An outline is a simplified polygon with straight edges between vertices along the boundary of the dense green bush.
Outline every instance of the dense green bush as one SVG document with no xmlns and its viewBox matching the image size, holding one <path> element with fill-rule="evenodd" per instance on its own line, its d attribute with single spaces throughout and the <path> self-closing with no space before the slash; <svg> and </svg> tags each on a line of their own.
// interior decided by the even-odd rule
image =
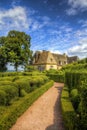
<svg viewBox="0 0 87 130">
<path fill-rule="evenodd" d="M 16 121 L 19 116 L 27 109 L 28 109 L 31 104 L 40 96 L 45 92 L 53 85 L 53 81 L 50 81 L 48 82 L 44 85 L 34 91 L 26 96 L 17 101 L 13 103 L 14 104 L 8 107 L 10 108 L 6 110 L 1 117 L 0 122 L 0 130 L 8 130 Z"/>
<path fill-rule="evenodd" d="M 28 72 L 0 72 L 0 77 L 7 77 L 20 76 L 27 76 L 38 75 L 42 75 L 44 74 L 40 72 L 35 70 L 36 71 Z"/>
<path fill-rule="evenodd" d="M 6 85 L 4 86 L 0 86 L 0 90 L 3 90 L 6 94 L 6 105 L 9 105 L 11 100 L 16 97 L 18 96 L 18 92 L 17 88 L 13 86 Z"/>
<path fill-rule="evenodd" d="M 9 76 L 11 77 L 0 77 L 0 81 L 4 81 L 2 82 L 7 81 L 12 81 L 13 80 L 13 76 Z"/>
<path fill-rule="evenodd" d="M 0 81 L 0 86 L 10 85 L 11 86 L 16 86 L 16 84 L 8 80 L 4 80 L 6 81 Z"/>
<path fill-rule="evenodd" d="M 62 70 L 67 71 L 68 71 L 71 70 L 69 71 L 75 70 L 73 71 L 80 70 L 86 70 L 87 68 L 87 63 L 82 64 L 81 62 L 80 64 L 73 62 L 75 63 L 69 64 L 68 64 L 62 67 Z"/>
<path fill-rule="evenodd" d="M 64 121 L 65 129 L 68 130 L 77 130 L 76 127 L 76 122 L 77 118 L 76 120 L 76 114 L 73 107 L 71 102 L 69 96 L 68 88 L 66 87 L 65 86 L 62 92 L 61 98 L 62 112 Z"/>
<path fill-rule="evenodd" d="M 27 95 L 27 92 L 23 89 L 21 89 L 20 94 L 21 97 L 23 97 Z"/>
<path fill-rule="evenodd" d="M 63 84 L 64 80 L 64 74 L 47 74 L 47 75 L 50 79 L 55 81 L 56 82 L 62 82 Z"/>
<path fill-rule="evenodd" d="M 73 88 L 75 88 L 80 89 L 81 83 L 84 76 L 86 79 L 87 75 L 87 72 L 81 71 L 69 71 L 65 73 L 65 83 L 68 87 L 70 92 Z"/>
<path fill-rule="evenodd" d="M 0 105 L 5 105 L 6 103 L 6 93 L 2 90 L 0 90 Z"/>
<path fill-rule="evenodd" d="M 33 76 L 27 77 L 29 76 L 19 78 L 17 81 L 17 78 L 15 82 L 14 82 L 16 85 L 18 89 L 19 94 L 19 98 L 21 94 L 20 93 L 21 89 L 23 89 L 28 93 L 34 90 L 38 87 L 39 87 L 48 81 L 48 77 L 44 75 L 40 75 L 42 76 Z"/>
<path fill-rule="evenodd" d="M 36 70 L 35 67 L 31 65 L 32 66 L 28 65 L 30 66 L 26 66 L 26 70 L 27 72 L 31 72 Z"/>
<path fill-rule="evenodd" d="M 14 82 L 22 77 L 16 76 L 14 78 L 13 76 L 12 82 Z"/>
<path fill-rule="evenodd" d="M 19 79 L 15 81 L 17 89 L 18 89 L 18 94 L 20 98 L 21 96 L 21 89 L 24 89 L 28 94 L 30 91 L 30 87 L 29 80 L 26 80 L 26 77 L 25 80 L 21 79 Z"/>
<path fill-rule="evenodd" d="M 48 70 L 44 72 L 50 79 L 55 81 L 56 82 L 64 82 L 65 72 L 60 70 L 57 70 L 52 69 Z"/>
<path fill-rule="evenodd" d="M 0 73 L 0 77 L 13 76 L 15 76 L 19 74 L 18 72 L 3 72 L 5 73 L 1 72 Z"/>
<path fill-rule="evenodd" d="M 81 124 L 81 127 L 79 128 L 86 130 L 87 128 L 87 79 L 82 83 L 81 88 L 81 98 L 80 111 L 81 109 L 80 113 L 81 115 L 80 114 L 81 118 L 80 120 Z"/>
<path fill-rule="evenodd" d="M 84 129 L 85 130 L 86 130 L 87 126 L 87 71 L 83 71 L 79 70 L 81 71 L 70 71 L 65 73 L 65 83 L 68 87 L 70 94 L 71 101 L 73 102 L 73 105 L 76 110 L 78 117 L 77 129 L 80 130 Z M 78 92 L 75 91 L 77 90 Z M 73 90 L 74 88 L 74 92 Z"/>
<path fill-rule="evenodd" d="M 24 72 L 28 75 L 24 76 L 23 73 L 18 73 L 17 72 L 18 76 L 15 76 L 16 73 L 15 72 L 13 77 L 13 73 L 11 77 L 1 77 L 0 80 L 0 90 L 3 90 L 6 94 L 6 105 L 9 105 L 12 97 L 12 101 L 16 96 L 20 97 L 26 95 L 28 93 L 33 91 L 37 88 L 44 84 L 49 80 L 48 77 L 43 74 L 39 75 L 31 76 L 27 74 L 30 72 Z"/>
<path fill-rule="evenodd" d="M 74 109 L 77 110 L 78 108 L 78 106 L 80 102 L 80 96 L 78 90 L 79 89 L 72 89 L 70 93 L 70 98 L 72 102 Z"/>
<path fill-rule="evenodd" d="M 45 83 L 49 80 L 47 76 L 41 75 L 43 76 L 31 76 L 33 77 L 29 80 L 31 88 L 33 86 L 39 87 Z"/>
</svg>

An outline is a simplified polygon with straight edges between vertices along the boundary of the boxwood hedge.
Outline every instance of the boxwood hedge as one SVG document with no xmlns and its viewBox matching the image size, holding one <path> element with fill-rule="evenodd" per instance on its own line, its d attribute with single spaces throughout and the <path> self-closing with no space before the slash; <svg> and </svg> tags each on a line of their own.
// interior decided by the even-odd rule
<svg viewBox="0 0 87 130">
<path fill-rule="evenodd" d="M 62 112 L 64 121 L 65 129 L 68 130 L 77 130 L 76 127 L 76 114 L 73 107 L 71 102 L 69 96 L 68 88 L 66 87 L 65 86 L 62 92 L 61 98 Z"/>
<path fill-rule="evenodd" d="M 12 126 L 16 121 L 19 116 L 27 109 L 28 109 L 29 106 L 40 96 L 45 92 L 53 85 L 53 81 L 50 81 L 48 82 L 44 85 L 40 87 L 31 93 L 17 101 L 14 102 L 13 105 L 9 106 L 9 108 L 5 111 L 6 112 L 2 114 L 0 121 L 0 130 L 9 130 L 10 126 L 11 128 Z"/>
</svg>

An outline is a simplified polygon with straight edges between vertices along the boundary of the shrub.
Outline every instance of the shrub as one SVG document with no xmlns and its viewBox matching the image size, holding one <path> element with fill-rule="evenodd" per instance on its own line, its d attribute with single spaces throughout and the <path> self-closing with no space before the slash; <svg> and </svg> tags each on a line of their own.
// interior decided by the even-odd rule
<svg viewBox="0 0 87 130">
<path fill-rule="evenodd" d="M 69 98 L 69 93 L 67 88 L 65 86 L 64 89 L 63 89 L 61 98 L 62 110 L 63 116 L 65 127 L 66 130 L 76 130 L 76 126 L 75 128 L 76 122 L 76 114 L 73 107 L 71 102 Z"/>
<path fill-rule="evenodd" d="M 33 86 L 39 87 L 45 83 L 46 81 L 45 82 L 45 77 L 40 76 L 42 77 L 40 77 L 36 76 L 38 77 L 35 76 L 31 76 L 33 77 L 29 80 L 31 88 Z"/>
<path fill-rule="evenodd" d="M 32 73 L 28 72 L 22 72 L 22 75 L 25 76 L 32 76 Z"/>
<path fill-rule="evenodd" d="M 65 73 L 65 85 L 66 83 L 69 89 L 69 92 L 71 92 L 71 99 L 73 103 L 73 105 L 77 111 L 76 110 L 77 114 L 78 115 L 79 115 L 77 126 L 78 129 L 81 130 L 83 129 L 86 130 L 87 126 L 87 77 L 86 79 L 87 75 L 87 72 L 85 71 L 86 72 L 79 70 L 81 71 L 70 71 Z M 78 94 L 79 91 L 79 96 Z M 79 103 L 80 101 L 80 105 Z M 78 106 L 78 110 L 77 108 Z"/>
<path fill-rule="evenodd" d="M 0 121 L 0 130 L 7 130 L 15 123 L 17 119 L 25 110 L 29 108 L 29 105 L 30 107 L 32 103 L 45 92 L 53 85 L 53 81 L 50 81 L 41 87 L 37 89 L 31 93 L 26 96 L 22 98 L 18 101 L 14 102 L 12 106 L 8 107 L 10 108 L 8 109 L 7 110 L 4 114 L 3 116 L 2 114 L 2 117 Z"/>
<path fill-rule="evenodd" d="M 15 86 L 16 86 L 16 84 L 10 81 L 6 80 L 4 81 L 0 81 L 0 86 L 8 85 Z"/>
<path fill-rule="evenodd" d="M 47 74 L 47 75 L 50 79 L 55 81 L 56 82 L 62 82 L 63 84 L 64 80 L 64 74 Z"/>
<path fill-rule="evenodd" d="M 12 80 L 12 82 L 16 81 L 17 80 L 21 78 L 19 76 L 15 76 Z"/>
<path fill-rule="evenodd" d="M 73 88 L 81 89 L 80 88 L 81 82 L 84 76 L 86 79 L 87 75 L 87 72 L 82 71 L 84 72 L 79 71 L 81 72 L 77 71 L 69 71 L 71 72 L 66 72 L 65 75 L 65 83 L 68 87 L 70 92 Z"/>
<path fill-rule="evenodd" d="M 36 67 L 32 66 L 28 65 L 30 66 L 26 66 L 26 71 L 31 72 L 35 70 L 35 68 Z"/>
<path fill-rule="evenodd" d="M 12 81 L 13 77 L 12 76 L 10 77 L 0 77 L 0 81 Z"/>
<path fill-rule="evenodd" d="M 21 97 L 23 97 L 27 95 L 26 91 L 23 89 L 21 89 L 20 94 Z"/>
<path fill-rule="evenodd" d="M 42 75 L 40 76 L 32 76 L 30 80 L 29 78 L 29 80 L 31 91 L 34 89 L 37 89 L 35 88 L 39 87 L 44 84 L 49 80 L 47 76 Z"/>
<path fill-rule="evenodd" d="M 2 90 L 0 90 L 0 105 L 5 105 L 6 103 L 6 93 Z"/>
<path fill-rule="evenodd" d="M 3 90 L 6 94 L 6 105 L 9 105 L 11 100 L 17 96 L 18 96 L 18 91 L 16 87 L 12 86 L 4 85 L 6 86 L 0 86 L 0 90 Z"/>
<path fill-rule="evenodd" d="M 74 109 L 77 110 L 80 100 L 80 96 L 78 90 L 79 89 L 72 89 L 70 95 L 71 100 L 73 104 Z"/>
<path fill-rule="evenodd" d="M 87 79 L 86 82 L 83 83 L 81 87 L 82 87 L 81 92 L 81 124 L 82 124 L 81 128 L 85 130 L 87 129 Z"/>
<path fill-rule="evenodd" d="M 20 98 L 21 94 L 21 89 L 24 89 L 28 94 L 30 91 L 30 87 L 29 80 L 24 79 L 26 80 L 23 79 L 20 79 L 16 81 L 15 81 L 17 89 L 18 89 L 18 94 Z"/>
<path fill-rule="evenodd" d="M 19 73 L 17 72 L 5 72 L 3 73 L 4 72 L 0 73 L 0 77 L 13 76 L 17 75 Z"/>
</svg>

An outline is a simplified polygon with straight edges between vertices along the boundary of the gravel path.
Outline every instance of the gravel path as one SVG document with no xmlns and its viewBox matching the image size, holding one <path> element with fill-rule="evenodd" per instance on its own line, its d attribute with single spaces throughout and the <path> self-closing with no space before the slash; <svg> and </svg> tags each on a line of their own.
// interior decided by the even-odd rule
<svg viewBox="0 0 87 130">
<path fill-rule="evenodd" d="M 61 83 L 54 83 L 54 86 L 51 88 L 41 96 L 38 100 L 34 102 L 30 108 L 20 117 L 18 119 L 16 123 L 10 130 L 64 130 L 64 128 L 63 124 L 61 111 L 60 98 L 61 92 L 64 85 Z"/>
</svg>

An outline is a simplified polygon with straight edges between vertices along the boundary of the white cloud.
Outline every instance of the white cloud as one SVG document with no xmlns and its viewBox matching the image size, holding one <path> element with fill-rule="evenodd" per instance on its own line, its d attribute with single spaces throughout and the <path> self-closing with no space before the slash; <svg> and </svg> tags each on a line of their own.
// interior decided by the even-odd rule
<svg viewBox="0 0 87 130">
<path fill-rule="evenodd" d="M 5 36 L 6 35 L 8 31 L 15 29 L 16 30 L 22 31 L 26 31 L 33 32 L 43 28 L 45 26 L 49 26 L 50 24 L 50 18 L 46 16 L 41 17 L 41 16 L 36 15 L 37 13 L 37 11 L 30 9 L 20 6 L 14 6 L 16 5 L 12 6 L 13 7 L 7 10 L 3 9 L 2 11 L 0 8 L 0 31 L 5 32 Z M 15 4 L 14 0 L 13 3 Z"/>
<path fill-rule="evenodd" d="M 70 7 L 70 8 L 66 10 L 67 15 L 75 15 L 79 13 L 77 12 L 85 12 L 83 11 L 87 10 L 87 0 L 68 0 L 68 4 Z"/>
<path fill-rule="evenodd" d="M 77 14 L 77 10 L 73 8 L 69 8 L 71 9 L 66 10 L 66 14 L 71 15 L 76 15 Z"/>
<path fill-rule="evenodd" d="M 82 25 L 82 27 L 87 27 L 87 21 L 84 21 Z"/>
<path fill-rule="evenodd" d="M 72 28 L 66 25 L 59 27 L 60 30 L 66 32 L 66 33 L 71 32 L 72 32 Z"/>
<path fill-rule="evenodd" d="M 76 55 L 80 57 L 81 58 L 87 57 L 87 38 L 85 38 L 83 39 L 79 41 L 78 40 L 78 45 L 72 47 L 68 50 L 68 54 L 71 55 Z"/>
<path fill-rule="evenodd" d="M 40 49 L 41 50 L 51 50 L 52 52 L 59 53 L 64 53 L 64 52 L 68 54 L 66 55 L 75 55 L 81 57 L 79 58 L 83 57 L 87 57 L 87 28 L 81 28 L 77 30 L 75 30 L 70 26 L 67 24 L 68 25 L 64 25 L 54 28 L 47 28 L 46 32 L 46 34 L 44 29 L 42 29 L 39 31 L 42 33 L 37 34 L 39 35 L 34 36 L 33 44 L 32 45 L 32 49 L 36 50 Z M 80 21 L 82 25 L 82 22 L 86 22 L 84 21 Z M 54 25 L 56 26 L 55 23 Z M 57 24 L 58 26 L 58 23 Z M 44 37 L 41 37 L 42 36 Z"/>
<path fill-rule="evenodd" d="M 87 29 L 85 28 L 86 29 L 78 30 L 74 33 L 77 38 L 80 38 L 87 37 Z"/>
<path fill-rule="evenodd" d="M 19 29 L 20 31 L 21 28 L 26 29 L 30 26 L 29 25 L 27 17 L 26 9 L 20 6 L 16 6 L 12 8 L 7 10 L 0 10 L 0 30 L 4 30 L 8 29 L 6 30 L 13 29 Z"/>
<path fill-rule="evenodd" d="M 78 8 L 76 7 L 82 8 L 86 8 L 87 6 L 87 0 L 68 0 L 68 4 L 74 8 Z"/>
<path fill-rule="evenodd" d="M 55 54 L 62 54 L 59 50 L 51 49 L 50 50 L 51 52 Z"/>
<path fill-rule="evenodd" d="M 50 18 L 46 16 L 41 17 L 41 16 L 38 16 L 35 20 L 34 18 L 32 18 L 32 27 L 31 27 L 31 31 L 35 31 L 38 30 L 44 27 L 44 26 L 49 26 L 50 25 Z M 39 21 L 39 20 L 41 20 Z M 37 19 L 37 20 L 36 19 Z M 41 21 L 41 22 L 40 21 Z"/>
</svg>

